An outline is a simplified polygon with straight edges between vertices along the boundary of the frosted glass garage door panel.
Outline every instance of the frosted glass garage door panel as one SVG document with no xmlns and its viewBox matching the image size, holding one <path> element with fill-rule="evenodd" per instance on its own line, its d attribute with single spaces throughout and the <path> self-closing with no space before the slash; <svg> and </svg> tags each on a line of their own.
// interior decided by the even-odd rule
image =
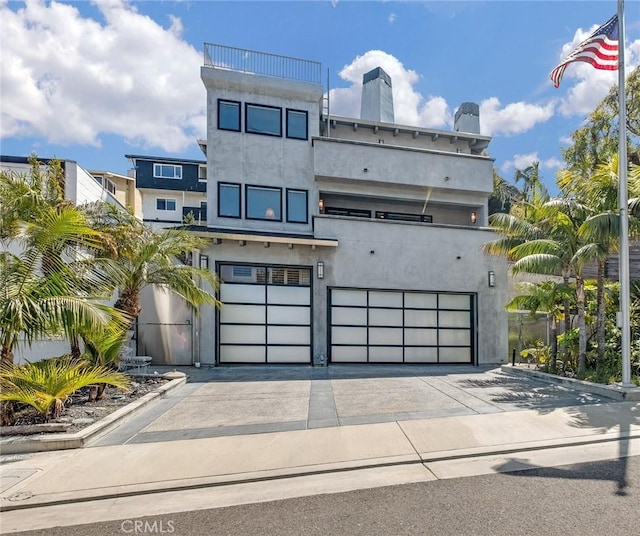
<svg viewBox="0 0 640 536">
<path fill-rule="evenodd" d="M 223 363 L 264 363 L 266 359 L 266 349 L 262 346 L 230 346 L 220 345 L 220 361 Z"/>
<path fill-rule="evenodd" d="M 273 324 L 297 324 L 310 325 L 310 307 L 296 307 L 274 306 L 268 306 L 268 323 Z"/>
<path fill-rule="evenodd" d="M 394 328 L 369 328 L 369 344 L 376 345 L 403 345 L 403 330 Z"/>
<path fill-rule="evenodd" d="M 251 325 L 236 326 L 222 325 L 220 328 L 220 342 L 223 344 L 266 344 L 264 326 L 249 326 Z"/>
<path fill-rule="evenodd" d="M 365 346 L 359 347 L 337 347 L 332 347 L 331 356 L 331 360 L 333 363 L 340 362 L 367 362 L 367 349 Z"/>
<path fill-rule="evenodd" d="M 397 326 L 401 327 L 403 324 L 403 311 L 400 309 L 369 309 L 369 324 L 373 326 Z"/>
<path fill-rule="evenodd" d="M 452 327 L 469 328 L 471 325 L 470 313 L 467 311 L 439 311 L 439 327 Z"/>
<path fill-rule="evenodd" d="M 265 305 L 244 305 L 224 304 L 220 309 L 220 319 L 221 323 L 233 323 L 256 324 L 265 324 Z"/>
<path fill-rule="evenodd" d="M 439 344 L 443 346 L 449 346 L 454 345 L 467 346 L 471 344 L 470 330 L 464 330 L 450 329 L 444 330 L 440 329 L 439 332 Z"/>
<path fill-rule="evenodd" d="M 333 324 L 344 325 L 367 325 L 367 310 L 362 308 L 342 307 L 332 307 L 331 314 L 331 320 Z"/>
<path fill-rule="evenodd" d="M 439 358 L 440 363 L 471 363 L 471 348 L 440 348 L 440 360 Z"/>
<path fill-rule="evenodd" d="M 424 346 L 434 346 L 438 344 L 437 337 L 437 329 L 405 329 L 405 344 L 407 345 Z"/>
<path fill-rule="evenodd" d="M 264 303 L 265 299 L 265 287 L 258 285 L 226 284 L 222 284 L 220 287 L 220 300 L 224 303 L 230 302 L 241 303 Z"/>
<path fill-rule="evenodd" d="M 338 305 L 367 306 L 367 293 L 364 291 L 354 291 L 350 290 L 334 289 L 331 293 L 331 301 L 333 305 Z"/>
<path fill-rule="evenodd" d="M 409 293 L 405 293 L 405 307 L 414 308 L 437 309 L 437 294 Z"/>
<path fill-rule="evenodd" d="M 404 351 L 405 355 L 405 362 L 410 363 L 437 363 L 438 359 L 438 349 L 434 347 L 419 348 L 405 347 Z"/>
<path fill-rule="evenodd" d="M 308 346 L 281 347 L 275 346 L 269 346 L 267 350 L 267 358 L 269 363 L 304 363 L 306 364 L 310 363 L 310 350 Z"/>
<path fill-rule="evenodd" d="M 437 311 L 425 310 L 404 310 L 405 326 L 410 327 L 437 327 Z"/>
<path fill-rule="evenodd" d="M 309 287 L 296 287 L 274 286 L 269 286 L 267 289 L 267 302 L 270 304 L 280 304 L 303 305 L 310 305 L 310 291 Z"/>
<path fill-rule="evenodd" d="M 457 295 L 439 294 L 439 309 L 449 309 L 470 310 L 470 295 Z"/>
<path fill-rule="evenodd" d="M 331 340 L 333 344 L 342 344 L 365 345 L 367 344 L 367 328 L 353 327 L 339 327 L 333 326 L 331 333 Z"/>
<path fill-rule="evenodd" d="M 402 363 L 403 359 L 403 349 L 400 347 L 369 347 L 369 362 L 387 363 L 392 362 Z"/>
<path fill-rule="evenodd" d="M 403 305 L 403 297 L 402 293 L 388 292 L 383 292 L 369 291 L 369 307 L 384 307 L 401 308 Z"/>
<path fill-rule="evenodd" d="M 268 344 L 294 344 L 303 345 L 310 344 L 310 328 L 303 326 L 269 326 L 267 329 Z"/>
</svg>

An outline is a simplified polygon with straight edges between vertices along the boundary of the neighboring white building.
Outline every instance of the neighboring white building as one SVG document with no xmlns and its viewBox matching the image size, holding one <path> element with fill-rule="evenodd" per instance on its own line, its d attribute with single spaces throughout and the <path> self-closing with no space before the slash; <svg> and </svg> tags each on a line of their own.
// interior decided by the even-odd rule
<svg viewBox="0 0 640 536">
<path fill-rule="evenodd" d="M 496 237 L 487 226 L 487 203 L 492 190 L 493 159 L 484 153 L 491 139 L 479 133 L 478 106 L 465 102 L 456 115 L 454 132 L 370 120 L 330 116 L 324 111 L 320 63 L 205 44 L 205 64 L 200 71 L 207 93 L 207 226 L 191 227 L 194 232 L 212 241 L 201 253 L 200 263 L 220 274 L 222 309 L 205 308 L 195 333 L 195 360 L 205 364 L 252 363 L 394 363 L 487 364 L 507 361 L 507 322 L 506 318 L 507 268 L 505 260 L 484 255 L 480 246 Z M 387 111 L 394 109 L 382 90 L 379 104 Z M 383 74 L 375 70 L 364 76 L 370 82 Z M 373 101 L 367 97 L 368 114 Z"/>
<path fill-rule="evenodd" d="M 127 202 L 133 202 L 135 189 L 132 179 L 125 177 L 104 172 L 97 172 L 97 177 L 80 167 L 77 162 L 71 160 L 59 159 L 64 176 L 65 198 L 73 202 L 77 205 L 101 200 L 112 204 L 122 209 L 131 206 Z M 22 363 L 26 361 L 34 362 L 50 357 L 62 355 L 69 352 L 70 347 L 68 341 L 62 337 L 35 341 L 30 347 L 21 339 L 14 351 L 14 358 L 16 363 Z M 31 168 L 28 157 L 18 156 L 0 155 L 0 170 L 8 170 L 21 174 L 30 174 Z M 42 172 L 46 173 L 52 159 L 46 158 L 38 158 Z M 15 243 L 8 246 L 9 251 L 19 254 L 21 250 L 20 246 Z"/>
</svg>

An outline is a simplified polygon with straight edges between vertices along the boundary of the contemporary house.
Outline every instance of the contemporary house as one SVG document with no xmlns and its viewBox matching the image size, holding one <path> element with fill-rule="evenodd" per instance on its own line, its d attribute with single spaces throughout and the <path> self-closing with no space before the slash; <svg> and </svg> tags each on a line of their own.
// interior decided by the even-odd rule
<svg viewBox="0 0 640 536">
<path fill-rule="evenodd" d="M 207 216 L 207 190 L 206 161 L 135 155 L 125 155 L 132 163 L 132 168 L 129 173 L 134 178 L 136 187 L 141 197 L 141 209 L 144 223 L 155 229 L 177 226 L 184 223 L 205 224 Z"/>
<path fill-rule="evenodd" d="M 210 240 L 196 262 L 220 274 L 222 309 L 204 309 L 193 332 L 195 361 L 204 365 L 301 363 L 490 364 L 507 361 L 506 261 L 484 255 L 481 246 L 496 236 L 487 226 L 487 201 L 492 191 L 493 160 L 485 152 L 491 138 L 480 134 L 478 105 L 465 102 L 457 111 L 452 132 L 398 124 L 393 119 L 392 79 L 380 67 L 364 75 L 361 118 L 334 117 L 324 99 L 320 63 L 207 44 L 201 78 L 207 90 L 207 201 L 206 226 L 189 226 L 193 232 Z M 153 182 L 140 182 L 143 161 L 136 157 L 138 188 L 155 188 L 156 196 L 169 194 L 157 184 L 177 184 L 176 178 L 157 161 L 144 161 L 144 166 L 154 166 Z M 160 217 L 160 201 L 152 218 L 145 208 L 145 220 Z M 175 196 L 175 213 L 181 214 L 180 196 Z"/>
</svg>

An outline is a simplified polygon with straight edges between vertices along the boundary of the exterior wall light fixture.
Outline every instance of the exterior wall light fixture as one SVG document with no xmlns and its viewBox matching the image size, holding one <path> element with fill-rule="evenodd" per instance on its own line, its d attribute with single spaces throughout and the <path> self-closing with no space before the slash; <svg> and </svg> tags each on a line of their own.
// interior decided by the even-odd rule
<svg viewBox="0 0 640 536">
<path fill-rule="evenodd" d="M 488 274 L 488 286 L 491 287 L 495 287 L 495 272 L 493 271 L 489 271 Z"/>
<path fill-rule="evenodd" d="M 472 211 L 471 214 L 471 223 L 474 224 L 477 222 L 477 213 L 476 211 Z"/>
<path fill-rule="evenodd" d="M 201 254 L 199 257 L 199 265 L 201 269 L 208 270 L 209 268 L 209 257 L 210 256 Z"/>
<path fill-rule="evenodd" d="M 321 197 L 321 199 L 319 199 L 318 208 L 319 206 L 319 212 L 320 214 L 324 213 L 324 201 Z"/>
<path fill-rule="evenodd" d="M 238 242 L 239 246 L 246 246 L 246 240 L 239 240 Z"/>
<path fill-rule="evenodd" d="M 323 279 L 324 277 L 324 262 L 321 261 L 317 263 L 317 275 L 318 279 Z"/>
</svg>

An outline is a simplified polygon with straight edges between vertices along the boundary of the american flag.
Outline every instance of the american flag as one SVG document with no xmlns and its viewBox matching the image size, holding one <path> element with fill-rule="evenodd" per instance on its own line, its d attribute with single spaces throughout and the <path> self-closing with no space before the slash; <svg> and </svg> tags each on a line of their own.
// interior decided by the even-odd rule
<svg viewBox="0 0 640 536">
<path fill-rule="evenodd" d="M 550 77 L 553 82 L 555 88 L 558 88 L 565 70 L 569 63 L 580 61 L 591 64 L 595 68 L 601 70 L 618 70 L 618 16 L 614 15 L 609 21 L 600 27 L 585 40 L 551 72 Z"/>
</svg>

